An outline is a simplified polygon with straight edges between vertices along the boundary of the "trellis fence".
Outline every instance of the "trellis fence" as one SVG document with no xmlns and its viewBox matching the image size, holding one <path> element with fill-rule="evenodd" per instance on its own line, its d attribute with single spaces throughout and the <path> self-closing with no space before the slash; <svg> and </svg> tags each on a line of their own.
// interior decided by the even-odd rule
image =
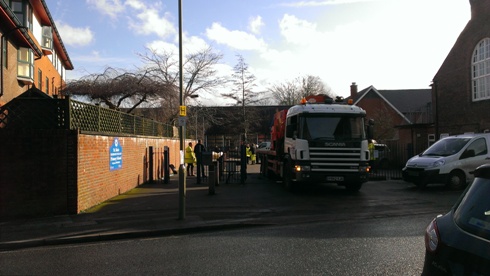
<svg viewBox="0 0 490 276">
<path fill-rule="evenodd" d="M 115 110 L 110 109 L 96 105 L 85 103 L 68 98 L 62 99 L 53 98 L 41 92 L 39 93 L 34 92 L 25 95 L 21 95 L 0 108 L 0 128 L 35 129 L 77 129 L 83 132 L 90 132 L 149 136 L 164 137 L 173 137 L 173 126 L 161 123 L 151 119 L 141 117 Z"/>
</svg>

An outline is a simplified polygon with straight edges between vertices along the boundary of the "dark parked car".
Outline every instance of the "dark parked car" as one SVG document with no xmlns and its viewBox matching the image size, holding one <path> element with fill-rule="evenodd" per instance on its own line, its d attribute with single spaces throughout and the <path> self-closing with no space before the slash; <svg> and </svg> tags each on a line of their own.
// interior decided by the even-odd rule
<svg viewBox="0 0 490 276">
<path fill-rule="evenodd" d="M 490 275 L 490 163 L 477 168 L 474 173 L 475 178 L 471 185 L 467 187 L 458 201 L 448 214 L 437 216 L 428 226 L 425 235 L 425 241 L 426 251 L 423 271 L 423 275 Z"/>
</svg>

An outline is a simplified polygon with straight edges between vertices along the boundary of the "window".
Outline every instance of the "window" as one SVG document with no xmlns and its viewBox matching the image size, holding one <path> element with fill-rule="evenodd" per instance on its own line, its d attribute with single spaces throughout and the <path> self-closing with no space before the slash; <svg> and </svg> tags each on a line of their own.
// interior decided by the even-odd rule
<svg viewBox="0 0 490 276">
<path fill-rule="evenodd" d="M 2 66 L 6 68 L 7 68 L 7 56 L 8 58 L 7 52 L 8 46 L 8 42 L 6 38 L 7 37 L 2 37 L 2 59 L 3 63 Z"/>
<path fill-rule="evenodd" d="M 28 48 L 19 48 L 18 53 L 18 67 L 17 74 L 19 78 L 33 80 L 34 68 L 34 55 L 32 49 Z"/>
<path fill-rule="evenodd" d="M 490 193 L 489 179 L 477 177 L 474 181 L 458 204 L 459 204 L 455 210 L 454 215 L 455 222 L 466 231 L 489 240 L 490 238 L 490 202 L 487 197 Z"/>
<path fill-rule="evenodd" d="M 52 28 L 49 26 L 43 26 L 42 29 L 42 47 L 46 49 L 52 50 L 53 48 L 52 43 L 53 39 L 52 32 Z"/>
<path fill-rule="evenodd" d="M 475 49 L 473 53 L 472 64 L 472 100 L 475 101 L 490 99 L 490 38 L 486 38 L 479 42 Z"/>
<path fill-rule="evenodd" d="M 328 140 L 332 141 L 349 139 L 354 140 L 359 140 L 365 138 L 364 129 L 364 121 L 362 117 L 350 116 L 346 116 L 344 113 L 337 116 L 333 115 L 313 114 L 306 114 L 300 117 L 300 123 L 299 138 L 309 140 L 321 140 L 323 141 Z"/>
<path fill-rule="evenodd" d="M 476 140 L 471 144 L 467 147 L 466 151 L 469 152 L 473 153 L 469 155 L 466 155 L 471 157 L 474 156 L 486 155 L 487 153 L 486 139 L 485 138 L 481 138 L 477 140 Z"/>
<path fill-rule="evenodd" d="M 38 82 L 37 87 L 40 89 L 42 89 L 42 70 L 40 69 L 38 69 Z"/>
<path fill-rule="evenodd" d="M 17 18 L 23 26 L 28 27 L 32 32 L 33 24 L 33 14 L 28 1 L 24 0 L 10 0 L 10 7 Z"/>
<path fill-rule="evenodd" d="M 49 96 L 49 79 L 47 76 L 45 80 L 46 86 L 46 92 Z"/>
</svg>

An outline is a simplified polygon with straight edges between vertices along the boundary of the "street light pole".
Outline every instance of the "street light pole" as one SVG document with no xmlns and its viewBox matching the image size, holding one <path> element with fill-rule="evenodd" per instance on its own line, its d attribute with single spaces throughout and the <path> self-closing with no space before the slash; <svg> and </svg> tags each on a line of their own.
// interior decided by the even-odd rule
<svg viewBox="0 0 490 276">
<path fill-rule="evenodd" d="M 180 112 L 181 119 L 179 123 L 180 154 L 179 179 L 179 213 L 178 220 L 185 220 L 186 183 L 186 170 L 184 160 L 184 146 L 185 136 L 184 138 L 185 130 L 185 124 L 186 108 L 184 104 L 183 87 L 183 66 L 182 35 L 182 0 L 178 0 L 179 24 L 179 81 L 180 103 Z"/>
</svg>

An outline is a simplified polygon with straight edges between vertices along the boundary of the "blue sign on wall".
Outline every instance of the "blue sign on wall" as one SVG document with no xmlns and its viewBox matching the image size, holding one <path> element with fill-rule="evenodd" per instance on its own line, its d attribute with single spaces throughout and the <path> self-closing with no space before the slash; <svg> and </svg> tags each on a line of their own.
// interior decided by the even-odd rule
<svg viewBox="0 0 490 276">
<path fill-rule="evenodd" d="M 118 138 L 114 138 L 114 140 L 110 148 L 110 171 L 120 169 L 122 168 L 122 147 L 119 142 Z"/>
</svg>

